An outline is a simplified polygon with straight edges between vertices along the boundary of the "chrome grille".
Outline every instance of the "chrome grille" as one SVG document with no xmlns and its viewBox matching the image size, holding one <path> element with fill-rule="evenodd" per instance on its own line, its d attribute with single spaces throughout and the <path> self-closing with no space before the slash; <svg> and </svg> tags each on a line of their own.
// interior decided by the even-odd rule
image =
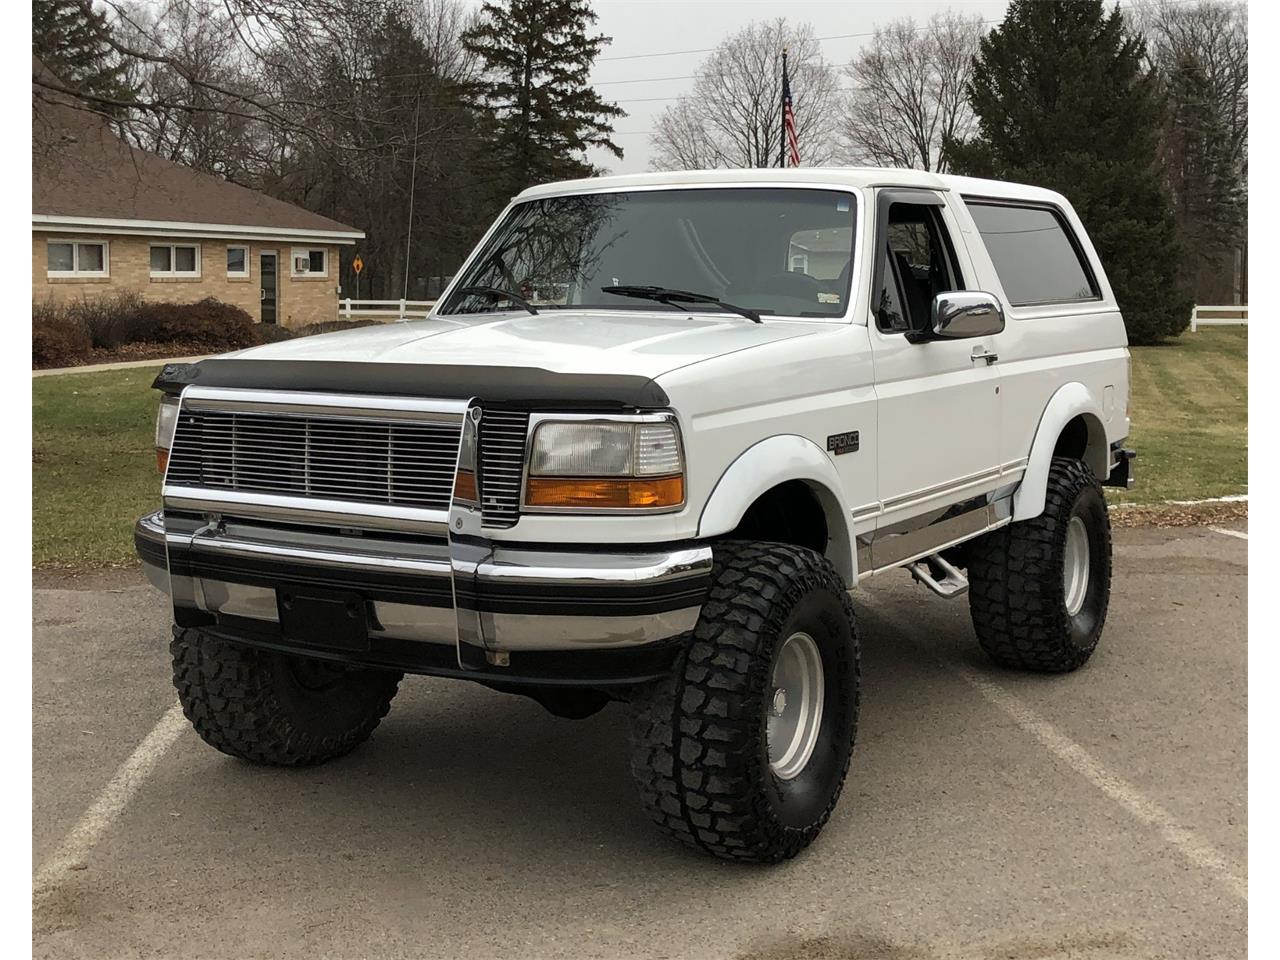
<svg viewBox="0 0 1280 960">
<path fill-rule="evenodd" d="M 529 416 L 525 413 L 486 409 L 483 413 L 479 431 L 479 467 L 482 508 L 482 525 L 490 527 L 509 527 L 518 520 Z"/>
<path fill-rule="evenodd" d="M 296 495 L 344 501 L 367 502 L 445 510 L 449 507 L 461 428 L 459 422 L 449 421 L 238 412 L 184 408 L 179 414 L 166 482 L 172 485 Z"/>
</svg>

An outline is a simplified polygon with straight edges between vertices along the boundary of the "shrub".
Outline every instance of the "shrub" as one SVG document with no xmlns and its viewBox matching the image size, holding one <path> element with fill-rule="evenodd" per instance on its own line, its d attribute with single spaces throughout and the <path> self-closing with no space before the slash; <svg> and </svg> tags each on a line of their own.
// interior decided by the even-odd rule
<svg viewBox="0 0 1280 960">
<path fill-rule="evenodd" d="M 82 325 L 87 332 L 94 348 L 103 349 L 115 349 L 125 344 L 146 340 L 146 331 L 140 324 L 140 311 L 144 301 L 139 294 L 127 291 L 118 291 L 109 295 L 93 299 L 85 298 L 67 303 L 64 309 L 68 318 Z"/>
<path fill-rule="evenodd" d="M 250 315 L 241 308 L 210 298 L 191 304 L 159 303 L 144 303 L 139 308 L 138 332 L 145 341 L 158 343 L 181 342 L 196 343 L 211 349 L 236 349 L 255 345 L 254 324 Z"/>
<path fill-rule="evenodd" d="M 32 350 L 33 366 L 47 367 L 68 366 L 74 365 L 88 356 L 92 348 L 90 335 L 82 323 L 51 303 L 33 305 Z"/>
<path fill-rule="evenodd" d="M 72 365 L 89 357 L 93 350 L 115 350 L 130 344 L 181 344 L 182 348 L 213 352 L 253 346 L 270 338 L 285 339 L 293 335 L 289 332 L 267 332 L 242 309 L 210 298 L 194 303 L 149 303 L 134 293 L 119 292 L 96 299 L 85 299 L 58 304 L 49 301 L 33 305 L 33 366 Z"/>
</svg>

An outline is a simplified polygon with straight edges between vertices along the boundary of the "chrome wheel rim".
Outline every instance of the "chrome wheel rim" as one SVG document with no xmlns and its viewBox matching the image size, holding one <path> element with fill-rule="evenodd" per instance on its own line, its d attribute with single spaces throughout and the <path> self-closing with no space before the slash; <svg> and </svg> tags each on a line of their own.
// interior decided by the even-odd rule
<svg viewBox="0 0 1280 960">
<path fill-rule="evenodd" d="M 808 633 L 798 632 L 789 636 L 779 651 L 775 664 L 765 706 L 767 713 L 766 733 L 770 770 L 784 781 L 792 779 L 803 771 L 812 755 L 821 726 L 824 692 L 822 658 L 816 642 Z"/>
<path fill-rule="evenodd" d="M 1073 617 L 1077 615 L 1083 607 L 1089 584 L 1090 568 L 1090 548 L 1087 528 L 1082 517 L 1074 516 L 1068 523 L 1064 553 L 1064 598 L 1067 614 Z"/>
</svg>

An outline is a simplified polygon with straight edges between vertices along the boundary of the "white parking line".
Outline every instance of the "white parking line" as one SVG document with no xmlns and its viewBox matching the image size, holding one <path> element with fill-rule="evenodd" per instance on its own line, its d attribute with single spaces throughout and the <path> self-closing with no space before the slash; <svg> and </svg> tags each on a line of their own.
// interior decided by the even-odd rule
<svg viewBox="0 0 1280 960">
<path fill-rule="evenodd" d="M 1213 532 L 1227 536 L 1248 541 L 1248 536 L 1247 532 L 1233 530 L 1222 528 L 1210 527 L 1209 529 Z"/>
<path fill-rule="evenodd" d="M 129 757 L 124 761 L 92 804 L 63 840 L 55 852 L 38 871 L 33 882 L 33 900 L 37 901 L 46 896 L 64 880 L 71 869 L 81 865 L 85 857 L 122 813 L 139 788 L 156 767 L 168 749 L 188 724 L 179 705 L 175 703 L 160 719 Z"/>
<path fill-rule="evenodd" d="M 1158 830 L 1162 837 L 1190 863 L 1211 873 L 1238 897 L 1247 900 L 1247 883 L 1240 871 L 1209 844 L 1181 824 L 1161 806 L 1147 798 L 1134 786 L 1109 771 L 1083 748 L 1037 714 L 1014 695 L 975 671 L 962 667 L 957 670 L 985 699 L 1005 713 L 1025 732 L 1032 736 L 1054 755 L 1084 777 L 1132 816 Z"/>
</svg>

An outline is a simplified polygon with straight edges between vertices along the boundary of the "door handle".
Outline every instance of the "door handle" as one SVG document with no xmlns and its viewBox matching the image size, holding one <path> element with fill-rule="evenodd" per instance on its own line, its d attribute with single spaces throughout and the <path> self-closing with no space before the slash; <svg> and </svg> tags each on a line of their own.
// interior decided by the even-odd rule
<svg viewBox="0 0 1280 960">
<path fill-rule="evenodd" d="M 265 301 L 265 288 L 260 288 L 260 299 L 261 301 Z"/>
<path fill-rule="evenodd" d="M 980 360 L 985 360 L 986 364 L 989 366 L 997 362 L 999 358 L 998 353 L 987 351 L 985 347 L 981 346 L 975 346 L 972 351 L 971 355 L 971 359 L 975 361 Z"/>
</svg>

